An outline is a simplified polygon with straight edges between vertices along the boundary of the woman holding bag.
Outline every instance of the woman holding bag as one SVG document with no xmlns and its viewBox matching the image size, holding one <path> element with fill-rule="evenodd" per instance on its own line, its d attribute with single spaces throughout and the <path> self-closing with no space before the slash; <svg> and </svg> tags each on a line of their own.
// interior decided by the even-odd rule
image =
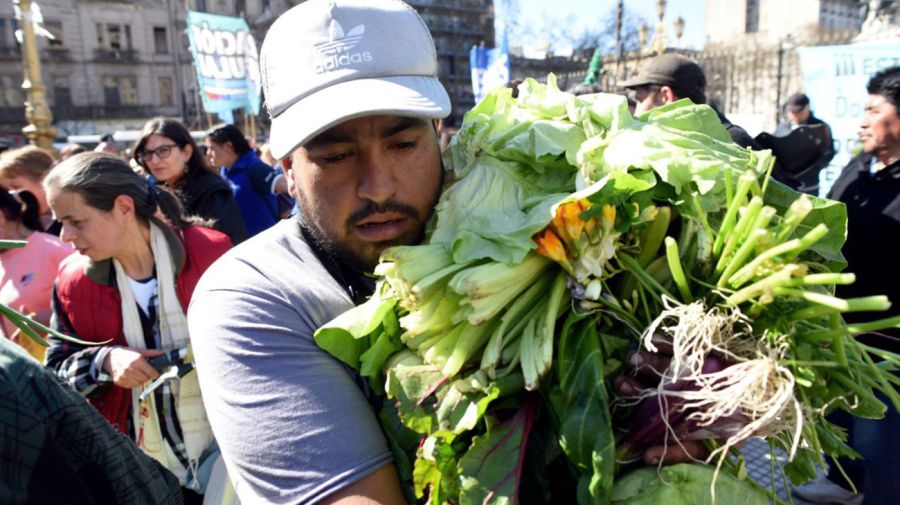
<svg viewBox="0 0 900 505">
<path fill-rule="evenodd" d="M 222 233 L 194 225 L 196 221 L 184 217 L 178 200 L 165 189 L 153 186 L 134 173 L 124 160 L 100 153 L 84 153 L 68 159 L 53 169 L 43 183 L 55 218 L 62 223 L 61 239 L 72 244 L 80 254 L 73 255 L 61 266 L 53 293 L 53 325 L 57 330 L 89 341 L 110 343 L 86 348 L 51 337 L 45 364 L 82 394 L 118 429 L 132 437 L 139 447 L 175 474 L 185 489 L 186 503 L 199 502 L 197 469 L 213 438 L 203 406 L 195 371 L 187 372 L 177 384 L 169 380 L 141 399 L 142 389 L 160 373 L 148 360 L 187 347 L 189 340 L 185 314 L 196 283 L 207 267 L 229 248 L 232 242 Z"/>
</svg>

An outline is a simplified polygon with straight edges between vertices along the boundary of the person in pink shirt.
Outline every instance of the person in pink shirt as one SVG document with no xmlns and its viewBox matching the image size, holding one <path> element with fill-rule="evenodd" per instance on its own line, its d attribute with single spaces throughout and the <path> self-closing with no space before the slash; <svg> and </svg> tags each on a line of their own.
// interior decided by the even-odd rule
<svg viewBox="0 0 900 505">
<path fill-rule="evenodd" d="M 51 311 L 51 294 L 54 280 L 60 263 L 73 252 L 72 246 L 61 241 L 57 236 L 42 232 L 38 202 L 34 195 L 26 191 L 12 193 L 0 188 L 0 240 L 27 240 L 27 245 L 20 248 L 0 249 L 0 302 L 27 315 L 44 324 L 49 322 Z M 4 318 L 0 318 L 0 330 L 5 337 L 16 341 L 39 361 L 43 360 L 44 348 L 19 332 L 11 322 Z"/>
</svg>

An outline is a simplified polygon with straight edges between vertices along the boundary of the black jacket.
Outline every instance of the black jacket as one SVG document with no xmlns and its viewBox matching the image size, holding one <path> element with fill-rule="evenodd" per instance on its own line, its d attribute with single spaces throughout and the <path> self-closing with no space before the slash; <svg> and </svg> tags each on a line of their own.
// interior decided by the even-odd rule
<svg viewBox="0 0 900 505">
<path fill-rule="evenodd" d="M 850 313 L 844 318 L 849 321 L 866 321 L 900 314 L 900 263 L 894 241 L 900 236 L 900 160 L 873 174 L 870 170 L 873 155 L 861 154 L 852 159 L 832 186 L 828 196 L 847 204 L 848 222 L 848 235 L 843 251 L 848 263 L 848 271 L 856 274 L 857 282 L 848 286 L 839 286 L 838 295 L 845 298 L 882 294 L 887 295 L 893 304 L 889 311 L 880 313 Z M 882 331 L 886 336 L 866 336 L 865 340 L 893 352 L 900 352 L 900 329 Z"/>
<path fill-rule="evenodd" d="M 796 173 L 785 173 L 782 182 L 799 191 L 814 195 L 818 195 L 819 187 L 819 174 L 821 170 L 827 167 L 836 154 L 833 143 L 833 136 L 829 125 L 811 113 L 803 125 L 823 125 L 827 134 L 827 140 L 821 155 L 816 161 L 800 172 Z M 777 137 L 787 136 L 793 131 L 793 127 L 789 121 L 783 121 L 777 125 L 773 135 Z"/>
<path fill-rule="evenodd" d="M 181 193 L 186 214 L 214 221 L 213 229 L 227 234 L 231 239 L 232 243 L 236 245 L 247 238 L 247 232 L 242 215 L 233 194 L 231 186 L 219 175 L 207 170 L 202 171 L 188 180 L 178 188 Z"/>
</svg>

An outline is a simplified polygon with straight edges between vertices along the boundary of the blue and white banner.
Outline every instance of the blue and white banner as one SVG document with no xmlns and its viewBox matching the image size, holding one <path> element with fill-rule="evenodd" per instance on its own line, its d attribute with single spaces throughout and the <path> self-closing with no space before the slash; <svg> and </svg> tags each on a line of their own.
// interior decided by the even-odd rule
<svg viewBox="0 0 900 505">
<path fill-rule="evenodd" d="M 231 116 L 231 110 L 244 108 L 249 114 L 258 115 L 260 107 L 260 80 L 257 47 L 245 19 L 188 11 L 188 34 L 195 65 L 200 93 L 204 109 L 207 113 L 218 113 L 223 119 Z"/>
<path fill-rule="evenodd" d="M 820 172 L 820 197 L 825 195 L 843 168 L 853 156 L 858 144 L 858 133 L 868 95 L 865 84 L 877 71 L 900 64 L 900 42 L 889 43 L 857 44 L 834 46 L 803 47 L 798 49 L 805 93 L 810 99 L 810 107 L 818 117 L 828 123 L 832 130 L 836 154 L 829 166 Z"/>
<path fill-rule="evenodd" d="M 473 91 L 476 103 L 480 102 L 487 92 L 507 84 L 510 79 L 510 67 L 507 37 L 504 30 L 500 48 L 488 49 L 482 46 L 473 46 L 470 51 L 470 63 Z"/>
</svg>

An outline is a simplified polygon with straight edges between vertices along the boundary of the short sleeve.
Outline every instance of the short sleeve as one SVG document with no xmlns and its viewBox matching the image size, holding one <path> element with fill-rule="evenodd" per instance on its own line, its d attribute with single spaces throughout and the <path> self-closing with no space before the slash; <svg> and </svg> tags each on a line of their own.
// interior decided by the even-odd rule
<svg viewBox="0 0 900 505">
<path fill-rule="evenodd" d="M 303 307 L 283 296 L 262 272 L 227 255 L 208 271 L 197 287 L 188 315 L 195 360 L 208 417 L 239 496 L 246 503 L 312 503 L 368 475 L 391 461 L 391 455 L 374 413 L 349 371 L 339 362 L 316 346 L 312 335 L 317 323 Z M 310 297 L 306 300 L 311 307 L 323 302 Z M 296 280 L 297 290 L 305 290 L 303 280 Z"/>
</svg>

